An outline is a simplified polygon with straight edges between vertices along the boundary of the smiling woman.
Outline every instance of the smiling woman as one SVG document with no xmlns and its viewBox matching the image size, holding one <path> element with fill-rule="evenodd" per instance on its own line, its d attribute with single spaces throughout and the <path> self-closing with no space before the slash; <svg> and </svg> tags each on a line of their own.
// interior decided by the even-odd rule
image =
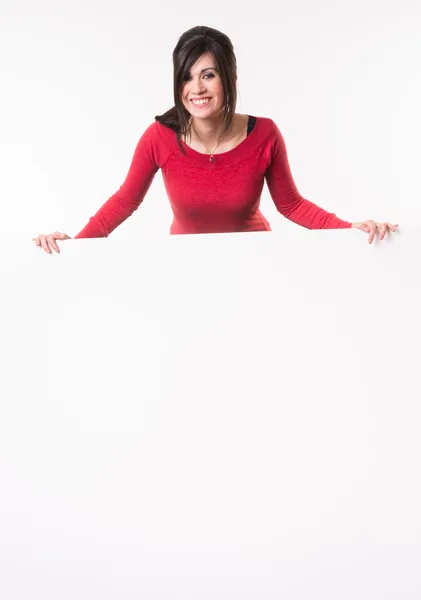
<svg viewBox="0 0 421 600">
<path fill-rule="evenodd" d="M 197 26 L 185 32 L 180 38 L 173 52 L 174 78 L 173 84 L 174 106 L 162 115 L 158 115 L 140 137 L 126 179 L 116 193 L 108 199 L 75 238 L 106 237 L 135 211 L 144 199 L 157 171 L 161 169 L 167 193 L 174 215 L 170 233 L 175 234 L 270 231 L 270 225 L 260 211 L 260 199 L 265 181 L 277 209 L 282 215 L 308 229 L 357 228 L 369 233 L 368 240 L 370 244 L 378 231 L 379 239 L 383 239 L 388 230 L 395 231 L 397 224 L 368 221 L 352 223 L 341 219 L 301 196 L 297 189 L 290 170 L 285 142 L 275 122 L 271 118 L 236 113 L 237 93 L 237 64 L 232 42 L 223 32 L 204 26 Z M 67 234 L 57 232 L 33 238 L 36 244 L 51 254 L 51 249 L 59 252 L 58 240 L 71 239 Z"/>
</svg>

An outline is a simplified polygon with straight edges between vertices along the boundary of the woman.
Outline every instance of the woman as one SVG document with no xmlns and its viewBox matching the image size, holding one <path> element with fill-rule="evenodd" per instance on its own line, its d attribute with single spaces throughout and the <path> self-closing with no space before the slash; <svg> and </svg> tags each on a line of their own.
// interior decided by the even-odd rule
<svg viewBox="0 0 421 600">
<path fill-rule="evenodd" d="M 145 131 L 137 145 L 127 177 L 121 187 L 97 212 L 74 238 L 106 237 L 138 208 L 149 188 L 157 171 L 161 168 L 164 182 L 174 216 L 170 234 L 270 231 L 270 225 L 259 210 L 260 198 L 265 180 L 278 211 L 293 222 L 310 229 L 337 228 L 357 228 L 369 233 L 368 242 L 372 242 L 377 231 L 381 240 L 388 230 L 395 231 L 398 226 L 387 222 L 377 223 L 371 220 L 354 223 L 342 220 L 300 196 L 291 175 L 284 140 L 277 126 L 271 119 L 235 113 L 237 94 L 237 76 L 236 59 L 231 41 L 226 35 L 209 27 L 197 26 L 182 34 L 173 52 L 175 106 L 155 120 Z M 59 253 L 58 240 L 72 239 L 67 234 L 57 232 L 32 238 L 36 244 L 50 254 L 52 249 Z"/>
</svg>

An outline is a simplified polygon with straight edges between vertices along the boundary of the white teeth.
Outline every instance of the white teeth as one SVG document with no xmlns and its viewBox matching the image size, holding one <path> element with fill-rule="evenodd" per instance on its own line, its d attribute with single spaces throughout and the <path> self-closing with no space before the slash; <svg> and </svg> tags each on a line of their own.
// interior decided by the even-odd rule
<svg viewBox="0 0 421 600">
<path fill-rule="evenodd" d="M 211 100 L 207 99 L 202 99 L 204 100 L 192 100 L 193 104 L 202 105 L 207 103 Z"/>
</svg>

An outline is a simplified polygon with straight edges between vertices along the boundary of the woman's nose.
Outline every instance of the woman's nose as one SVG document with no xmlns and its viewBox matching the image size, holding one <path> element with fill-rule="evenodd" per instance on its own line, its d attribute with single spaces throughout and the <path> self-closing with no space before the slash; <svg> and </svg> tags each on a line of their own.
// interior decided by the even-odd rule
<svg viewBox="0 0 421 600">
<path fill-rule="evenodd" d="M 194 82 L 193 81 L 192 88 L 193 93 L 198 94 L 199 94 L 205 90 L 206 90 L 206 87 L 203 81 L 199 80 L 198 80 Z"/>
</svg>

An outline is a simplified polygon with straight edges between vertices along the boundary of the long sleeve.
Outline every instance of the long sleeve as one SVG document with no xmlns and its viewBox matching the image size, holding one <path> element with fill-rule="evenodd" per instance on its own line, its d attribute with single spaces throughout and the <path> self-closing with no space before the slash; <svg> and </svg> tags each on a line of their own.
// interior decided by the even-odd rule
<svg viewBox="0 0 421 600">
<path fill-rule="evenodd" d="M 116 193 L 107 200 L 90 220 L 87 224 L 74 238 L 87 238 L 106 237 L 138 208 L 145 196 L 159 167 L 154 152 L 154 142 L 156 134 L 156 126 L 154 122 L 145 130 L 136 147 L 128 173 L 124 182 Z"/>
<path fill-rule="evenodd" d="M 292 176 L 288 160 L 286 146 L 282 134 L 274 121 L 273 124 L 273 143 L 271 149 L 271 163 L 266 172 L 265 177 L 271 196 L 278 211 L 289 220 L 309 229 L 338 229 L 351 227 L 351 223 L 338 218 L 334 213 L 330 213 L 304 198 L 299 194 Z"/>
</svg>

